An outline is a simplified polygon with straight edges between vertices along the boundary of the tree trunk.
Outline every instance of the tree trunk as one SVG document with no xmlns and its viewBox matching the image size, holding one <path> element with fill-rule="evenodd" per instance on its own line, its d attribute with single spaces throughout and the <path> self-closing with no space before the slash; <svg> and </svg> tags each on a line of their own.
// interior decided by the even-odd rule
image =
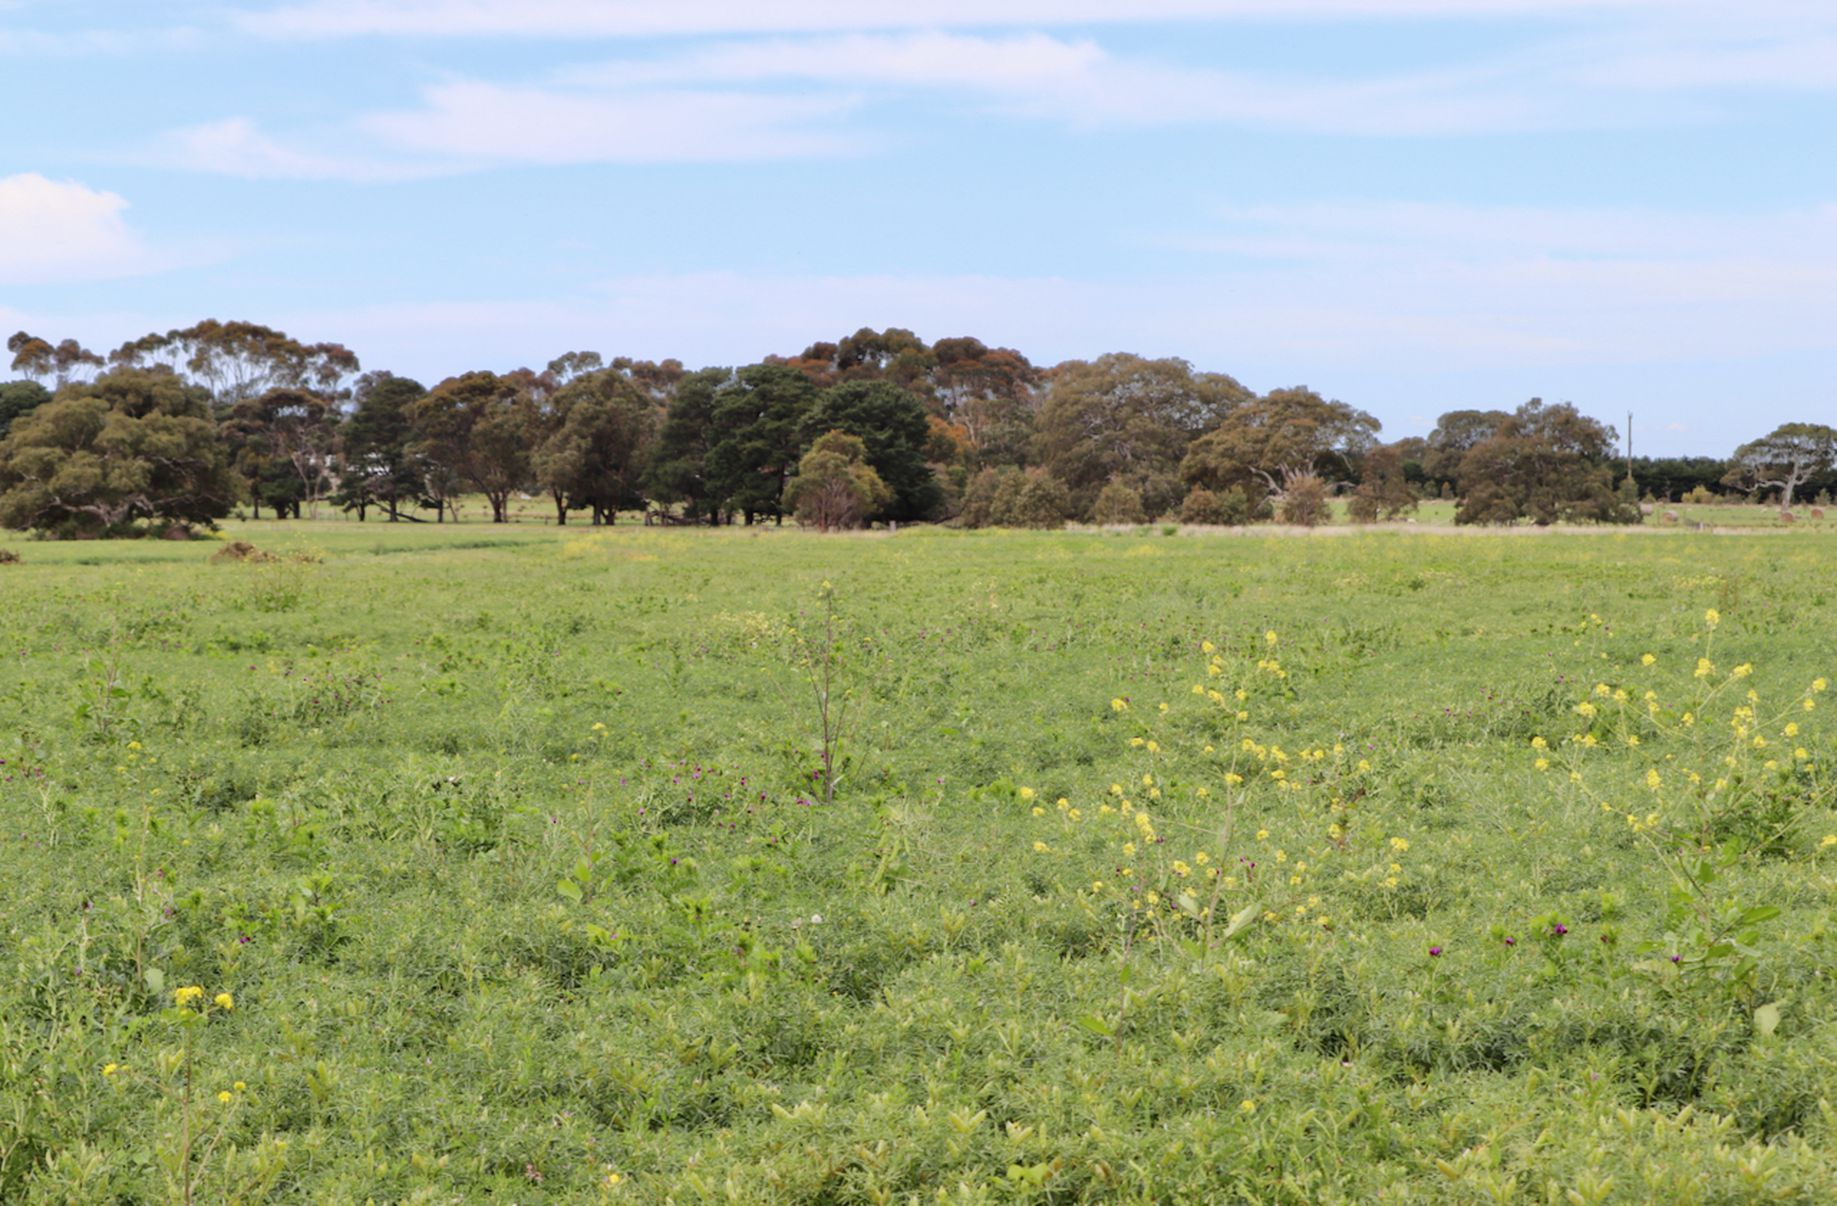
<svg viewBox="0 0 1837 1206">
<path fill-rule="evenodd" d="M 558 526 L 565 526 L 567 522 L 567 508 L 565 502 L 565 496 L 559 491 L 550 491 L 556 507 Z"/>
</svg>

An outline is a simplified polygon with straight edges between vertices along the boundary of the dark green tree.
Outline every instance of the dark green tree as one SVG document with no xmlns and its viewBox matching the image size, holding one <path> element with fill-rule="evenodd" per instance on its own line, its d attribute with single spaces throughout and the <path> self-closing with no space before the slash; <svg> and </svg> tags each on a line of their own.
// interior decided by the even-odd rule
<svg viewBox="0 0 1837 1206">
<path fill-rule="evenodd" d="M 713 418 L 714 439 L 704 460 L 704 473 L 712 494 L 730 510 L 742 514 L 749 525 L 762 515 L 782 519 L 783 486 L 794 471 L 805 446 L 803 427 L 816 402 L 818 391 L 806 375 L 784 365 L 759 364 L 741 368 L 717 392 Z"/>
<path fill-rule="evenodd" d="M 706 459 L 716 440 L 715 416 L 719 389 L 733 378 L 731 369 L 708 368 L 680 377 L 649 464 L 641 479 L 647 495 L 666 505 L 681 505 L 685 516 L 718 524 L 721 510 L 721 497 L 707 476 Z"/>
<path fill-rule="evenodd" d="M 552 403 L 564 417 L 534 453 L 533 466 L 537 481 L 564 500 L 565 506 L 558 513 L 558 522 L 565 523 L 566 509 L 588 509 L 594 525 L 614 522 L 618 509 L 643 502 L 640 480 L 656 435 L 657 410 L 649 397 L 635 382 L 615 369 L 602 369 L 576 377 L 558 391 Z"/>
<path fill-rule="evenodd" d="M 3 437 L 16 419 L 50 400 L 52 393 L 34 380 L 18 380 L 0 384 L 0 437 Z"/>
<path fill-rule="evenodd" d="M 891 491 L 891 497 L 870 517 L 906 521 L 930 518 L 942 502 L 942 491 L 927 461 L 926 449 L 932 434 L 926 409 L 914 395 L 887 381 L 847 381 L 823 391 L 802 423 L 803 442 L 811 443 L 823 432 L 841 430 L 859 438 L 865 446 L 867 462 Z"/>
<path fill-rule="evenodd" d="M 362 520 L 369 505 L 382 506 L 391 522 L 399 521 L 403 502 L 416 500 L 423 492 L 424 468 L 408 449 L 414 437 L 408 414 L 409 408 L 428 392 L 419 382 L 384 372 L 368 374 L 357 384 L 355 409 L 342 428 L 343 457 L 340 486 L 334 500 L 347 511 L 355 509 Z"/>
</svg>

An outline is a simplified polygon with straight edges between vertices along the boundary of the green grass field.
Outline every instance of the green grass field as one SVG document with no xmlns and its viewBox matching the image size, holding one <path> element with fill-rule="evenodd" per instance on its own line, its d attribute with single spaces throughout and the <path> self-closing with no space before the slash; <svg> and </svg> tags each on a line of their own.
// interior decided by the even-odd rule
<svg viewBox="0 0 1837 1206">
<path fill-rule="evenodd" d="M 1645 522 L 1653 530 L 1696 530 L 1700 528 L 1723 530 L 1781 529 L 1788 526 L 1777 506 L 1730 503 L 1709 505 L 1659 504 Z M 1384 530 L 1393 527 L 1443 528 L 1455 525 L 1456 503 L 1444 500 L 1425 500 L 1408 518 L 1380 525 Z M 513 496 L 508 511 L 512 526 L 555 526 L 555 511 L 546 498 Z M 1817 508 L 1828 513 L 1818 516 L 1810 504 L 1796 505 L 1791 526 L 1795 531 L 1837 531 L 1837 510 Z M 467 496 L 459 502 L 460 525 L 464 527 L 490 523 L 490 505 L 482 496 Z M 356 522 L 355 514 L 342 512 L 329 504 L 322 504 L 307 531 L 316 531 L 324 522 Z M 1336 527 L 1353 527 L 1345 499 L 1332 501 L 1326 525 Z M 239 519 L 227 525 L 233 535 L 249 525 Z M 576 512 L 568 526 L 585 526 L 585 517 Z M 637 513 L 625 513 L 624 520 L 636 524 L 643 518 Z M 380 524 L 375 510 L 370 512 L 368 522 Z M 1667 514 L 1676 514 L 1675 522 L 1666 518 Z"/>
<path fill-rule="evenodd" d="M 0 572 L 0 960 L 0 1202 L 17 1202 L 1818 1202 L 1837 1200 L 1837 1017 L 1831 925 L 1837 858 L 1831 776 L 1837 594 L 1826 537 L 1618 533 L 1527 538 L 1388 532 L 1315 540 L 1249 534 L 910 532 L 825 538 L 783 530 L 558 529 L 529 525 L 229 524 L 279 561 L 213 565 L 217 542 L 26 543 Z M 829 667 L 848 712 L 827 804 L 810 665 Z"/>
</svg>

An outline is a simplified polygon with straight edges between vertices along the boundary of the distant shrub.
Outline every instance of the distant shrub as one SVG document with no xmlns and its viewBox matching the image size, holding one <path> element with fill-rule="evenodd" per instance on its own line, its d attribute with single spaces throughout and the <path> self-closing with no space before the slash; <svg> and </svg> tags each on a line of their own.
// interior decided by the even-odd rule
<svg viewBox="0 0 1837 1206">
<path fill-rule="evenodd" d="M 1070 497 L 1065 485 L 1049 473 L 1036 469 L 1023 472 L 1016 472 L 1002 482 L 993 505 L 993 522 L 1000 526 L 1027 528 L 1057 528 L 1063 525 L 1070 510 Z"/>
<path fill-rule="evenodd" d="M 966 528 L 979 528 L 992 526 L 995 500 L 1005 477 L 1019 472 L 1013 469 L 999 470 L 985 467 L 968 480 L 964 488 L 957 515 L 957 523 Z"/>
<path fill-rule="evenodd" d="M 1195 487 L 1186 497 L 1181 506 L 1180 517 L 1182 523 L 1227 526 L 1241 526 L 1250 523 L 1252 509 L 1248 498 L 1242 488 L 1235 486 L 1217 493 L 1203 487 Z"/>
<path fill-rule="evenodd" d="M 1187 494 L 1180 507 L 1180 521 L 1185 524 L 1215 525 L 1224 523 L 1223 508 L 1217 494 L 1203 487 L 1195 487 Z"/>
<path fill-rule="evenodd" d="M 1145 522 L 1147 518 L 1141 493 L 1127 484 L 1113 480 L 1100 492 L 1093 507 L 1091 518 L 1094 523 L 1102 525 L 1117 524 L 1137 524 Z"/>
<path fill-rule="evenodd" d="M 1305 474 L 1290 480 L 1279 501 L 1279 518 L 1286 524 L 1310 527 L 1319 525 L 1326 518 L 1328 507 L 1325 482 L 1314 474 Z"/>
</svg>

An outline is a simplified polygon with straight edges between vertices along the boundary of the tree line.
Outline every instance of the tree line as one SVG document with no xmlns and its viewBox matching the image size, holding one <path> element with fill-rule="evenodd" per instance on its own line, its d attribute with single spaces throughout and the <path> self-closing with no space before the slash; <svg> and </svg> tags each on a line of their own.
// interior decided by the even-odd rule
<svg viewBox="0 0 1837 1206">
<path fill-rule="evenodd" d="M 1458 523 L 1638 522 L 1641 501 L 1768 495 L 1784 505 L 1836 485 L 1837 430 L 1790 423 L 1722 458 L 1621 458 L 1614 429 L 1566 404 L 1531 400 L 1513 410 L 1457 410 L 1441 416 L 1431 434 L 1384 443 L 1373 415 L 1299 385 L 1258 394 L 1228 375 L 1122 352 L 1040 368 L 1019 352 L 966 337 L 926 342 L 907 329 L 868 330 L 745 366 L 703 368 L 569 351 L 539 369 L 464 372 L 430 386 L 386 371 L 367 371 L 344 345 L 303 342 L 259 323 L 209 321 L 132 340 L 106 354 L 20 332 L 6 342 L 16 380 L 0 383 L 0 525 L 70 536 L 125 534 L 178 525 L 207 525 L 245 507 L 254 517 L 305 518 L 331 508 L 394 522 L 448 522 L 463 495 L 483 495 L 496 523 L 508 522 L 513 498 L 544 497 L 558 523 L 606 524 L 636 508 L 658 522 L 711 524 L 798 521 L 827 531 L 875 522 L 950 521 L 967 526 L 1057 526 L 1069 520 L 1114 523 L 1173 517 L 1193 523 L 1321 522 L 1333 496 L 1344 496 L 1355 521 L 1376 522 L 1407 514 L 1424 498 L 1453 498 Z"/>
</svg>

